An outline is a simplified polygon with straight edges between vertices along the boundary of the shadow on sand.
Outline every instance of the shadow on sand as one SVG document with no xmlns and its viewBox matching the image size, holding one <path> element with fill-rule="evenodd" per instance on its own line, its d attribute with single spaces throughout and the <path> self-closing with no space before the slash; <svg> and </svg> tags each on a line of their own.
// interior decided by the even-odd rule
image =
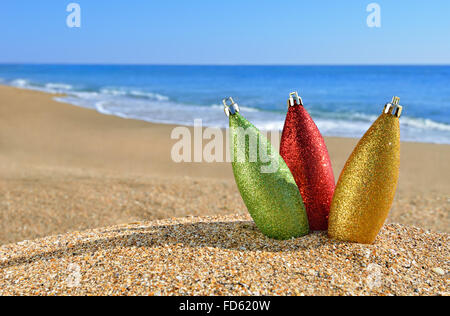
<svg viewBox="0 0 450 316">
<path fill-rule="evenodd" d="M 204 222 L 156 226 L 143 226 L 104 231 L 105 234 L 114 233 L 114 237 L 99 238 L 92 241 L 80 242 L 71 247 L 64 246 L 57 250 L 39 253 L 34 255 L 17 257 L 0 264 L 1 269 L 37 261 L 81 255 L 85 253 L 90 253 L 100 250 L 110 250 L 120 247 L 159 247 L 169 245 L 179 244 L 189 247 L 209 247 L 243 251 L 284 252 L 321 247 L 328 242 L 326 238 L 314 238 L 314 242 L 305 242 L 309 237 L 307 236 L 291 240 L 281 241 L 270 239 L 261 234 L 252 221 L 237 221 L 233 222 Z M 324 232 L 317 232 L 312 234 L 326 235 Z"/>
</svg>

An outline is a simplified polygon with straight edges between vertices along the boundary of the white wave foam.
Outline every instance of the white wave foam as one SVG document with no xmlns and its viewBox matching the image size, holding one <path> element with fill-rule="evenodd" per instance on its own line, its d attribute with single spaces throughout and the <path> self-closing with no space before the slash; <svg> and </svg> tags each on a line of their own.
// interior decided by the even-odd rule
<svg viewBox="0 0 450 316">
<path fill-rule="evenodd" d="M 223 106 L 215 104 L 210 106 L 200 106 L 188 105 L 171 101 L 144 99 L 133 99 L 126 96 L 115 96 L 98 93 L 77 93 L 77 96 L 65 97 L 59 100 L 81 106 L 93 108 L 104 114 L 159 123 L 189 125 L 193 125 L 194 120 L 200 118 L 205 126 L 226 128 L 229 123 L 223 112 Z M 378 116 L 355 113 L 354 117 L 344 116 L 340 118 L 332 118 L 328 113 L 325 117 L 313 116 L 319 129 L 324 136 L 361 137 Z M 450 134 L 447 129 L 442 129 L 442 125 L 446 128 L 446 124 L 412 118 L 402 117 L 401 121 L 402 133 L 402 140 L 423 142 L 444 143 L 450 144 Z M 241 107 L 241 113 L 260 130 L 281 130 L 284 124 L 285 114 L 283 113 L 260 111 L 248 111 L 245 107 Z"/>
<path fill-rule="evenodd" d="M 168 97 L 156 93 L 133 89 L 105 87 L 99 91 L 76 91 L 73 86 L 63 83 L 49 83 L 40 86 L 32 83 L 28 79 L 20 78 L 7 83 L 14 86 L 22 88 L 45 91 L 53 93 L 64 92 L 67 96 L 55 98 L 57 101 L 70 103 L 75 105 L 94 109 L 104 114 L 153 122 L 172 124 L 193 125 L 194 119 L 202 118 L 204 126 L 219 127 L 228 127 L 228 121 L 223 112 L 223 105 L 213 104 L 209 106 L 189 105 L 172 101 Z M 322 134 L 328 136 L 361 137 L 378 116 L 355 112 L 346 114 L 340 114 L 319 112 L 311 114 Z M 402 116 L 401 121 L 401 134 L 402 140 L 450 144 L 450 125 L 431 120 Z M 240 106 L 241 112 L 249 121 L 262 130 L 282 130 L 286 113 L 263 111 L 255 108 Z"/>
<path fill-rule="evenodd" d="M 72 90 L 73 88 L 73 86 L 68 84 L 60 83 L 47 83 L 46 85 L 45 83 L 45 88 L 51 90 L 64 91 L 68 90 Z"/>
<path fill-rule="evenodd" d="M 450 125 L 448 124 L 437 122 L 430 119 L 417 118 L 406 116 L 408 115 L 403 115 L 400 120 L 401 126 L 407 127 L 411 127 L 419 129 L 429 130 L 450 131 Z M 354 113 L 348 117 L 352 120 L 355 119 L 360 119 L 364 121 L 372 122 L 377 119 L 377 115 L 371 115 L 360 113 Z"/>
<path fill-rule="evenodd" d="M 16 79 L 11 82 L 11 85 L 17 87 L 23 88 L 28 87 L 30 86 L 29 81 L 27 79 L 23 79 L 19 78 L 20 79 Z"/>
<path fill-rule="evenodd" d="M 104 105 L 105 103 L 104 101 L 100 101 L 95 103 L 95 107 L 97 110 L 99 112 L 103 114 L 112 115 L 113 113 L 105 109 Z"/>
<path fill-rule="evenodd" d="M 119 96 L 123 96 L 127 94 L 127 92 L 123 90 L 110 88 L 102 88 L 101 90 L 100 88 L 100 93 L 103 94 L 108 95 Z"/>
<path fill-rule="evenodd" d="M 433 121 L 429 119 L 425 119 L 411 118 L 410 118 L 406 116 L 402 117 L 400 122 L 402 126 L 407 126 L 416 128 L 420 129 L 445 131 L 450 132 L 450 125 Z"/>
<path fill-rule="evenodd" d="M 100 88 L 100 93 L 107 95 L 118 96 L 127 96 L 141 98 L 145 98 L 160 101 L 168 101 L 169 97 L 156 93 L 143 91 L 134 89 L 135 90 L 129 90 L 125 88 L 102 88 L 101 90 Z"/>
<path fill-rule="evenodd" d="M 400 120 L 400 125 L 404 128 L 412 128 L 424 130 L 434 130 L 439 131 L 450 132 L 450 125 L 448 124 L 437 122 L 430 119 L 416 118 L 403 115 Z M 326 119 L 331 120 L 330 124 L 335 124 L 332 122 L 339 122 L 339 124 L 346 124 L 347 121 L 352 122 L 352 125 L 361 122 L 364 126 L 368 124 L 372 124 L 378 117 L 377 115 L 372 115 L 361 113 L 355 112 L 348 114 L 341 114 L 338 116 L 334 117 L 333 113 L 319 114 L 317 120 L 320 121 L 321 119 L 326 120 Z"/>
<path fill-rule="evenodd" d="M 129 92 L 130 95 L 138 97 L 145 97 L 151 99 L 155 99 L 159 101 L 168 101 L 169 99 L 169 97 L 160 94 L 149 92 L 145 92 L 137 90 L 133 90 Z"/>
</svg>

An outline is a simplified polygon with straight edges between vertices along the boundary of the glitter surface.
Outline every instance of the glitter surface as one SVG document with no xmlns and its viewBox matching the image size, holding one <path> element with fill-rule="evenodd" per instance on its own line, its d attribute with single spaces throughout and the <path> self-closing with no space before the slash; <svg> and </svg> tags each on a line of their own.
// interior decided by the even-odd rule
<svg viewBox="0 0 450 316">
<path fill-rule="evenodd" d="M 327 230 L 328 226 L 328 217 L 331 203 L 335 187 L 335 181 L 328 151 L 322 136 L 316 125 L 311 117 L 303 106 L 298 103 L 293 106 L 289 106 L 281 139 L 280 150 L 281 155 L 290 169 L 293 175 L 299 189 L 305 205 L 311 230 Z"/>
<path fill-rule="evenodd" d="M 232 165 L 236 183 L 246 206 L 256 225 L 262 233 L 269 237 L 282 240 L 305 235 L 309 233 L 309 227 L 308 220 L 302 199 L 292 174 L 282 158 L 263 135 L 249 122 L 238 113 L 230 116 L 230 135 L 233 157 Z M 267 153 L 272 156 L 278 167 L 275 172 L 263 173 L 261 167 L 269 165 L 258 158 L 254 163 L 250 158 L 249 149 L 250 137 L 259 137 L 259 148 L 267 149 Z M 238 132 L 239 128 L 243 128 L 248 136 L 247 141 L 239 141 L 238 138 L 244 136 Z M 237 159 L 240 151 L 245 153 L 245 161 Z"/>
<path fill-rule="evenodd" d="M 359 142 L 346 163 L 338 181 L 331 206 L 329 221 L 329 229 L 328 233 L 331 238 L 347 241 L 372 244 L 386 219 L 393 201 L 398 180 L 400 159 L 400 134 L 399 119 L 392 115 L 383 113 L 374 123 Z"/>
</svg>

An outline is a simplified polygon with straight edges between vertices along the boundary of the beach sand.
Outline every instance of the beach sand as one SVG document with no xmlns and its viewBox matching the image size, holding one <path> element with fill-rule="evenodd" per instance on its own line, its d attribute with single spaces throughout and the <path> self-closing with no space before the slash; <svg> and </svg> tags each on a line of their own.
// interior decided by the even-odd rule
<svg viewBox="0 0 450 316">
<path fill-rule="evenodd" d="M 448 290 L 443 276 L 431 270 L 448 272 L 448 235 L 450 228 L 450 164 L 450 145 L 402 143 L 399 186 L 387 223 L 403 224 L 386 226 L 374 246 L 367 246 L 328 242 L 324 234 L 317 233 L 295 241 L 277 242 L 267 240 L 258 233 L 248 218 L 246 209 L 238 193 L 229 163 L 173 163 L 170 154 L 174 142 L 170 137 L 173 126 L 149 123 L 99 114 L 95 111 L 53 101 L 54 96 L 45 93 L 0 86 L 0 245 L 0 294 L 39 293 L 71 293 L 152 294 L 256 294 L 374 294 L 382 292 L 396 294 L 445 294 Z M 336 180 L 358 139 L 327 137 L 326 142 L 332 159 Z M 59 278 L 67 278 L 68 265 L 72 262 L 79 264 L 82 276 L 82 287 L 66 287 Z M 371 263 L 372 270 L 382 269 L 383 283 L 369 289 L 358 284 Z M 198 272 L 198 284 L 187 280 L 190 274 L 203 268 L 212 268 L 211 278 Z M 78 231 L 134 222 L 145 223 L 78 233 Z M 177 217 L 214 215 L 221 217 L 172 219 L 160 222 L 145 222 Z M 16 244 L 7 244 L 68 232 L 76 233 Z M 210 242 L 195 239 L 197 226 L 199 235 L 208 235 Z M 117 282 L 119 289 L 102 286 L 102 282 Z M 151 274 L 147 285 L 142 285 L 144 278 L 137 275 Z M 123 258 L 114 262 L 107 258 L 114 253 Z M 314 289 L 322 281 L 334 286 Z M 221 264 L 222 257 L 231 258 L 225 268 Z M 209 226 L 197 222 L 224 222 Z M 202 285 L 216 283 L 218 290 Z M 187 269 L 191 260 L 195 270 Z M 350 256 L 361 260 L 345 261 Z M 336 273 L 341 268 L 350 273 Z M 124 272 L 115 277 L 115 270 Z M 151 261 L 145 256 L 157 256 Z M 249 271 L 261 267 L 261 272 Z M 291 266 L 282 265 L 285 259 Z M 27 281 L 13 283 L 20 278 Z M 421 229 L 433 231 L 425 234 Z M 234 265 L 241 264 L 241 271 Z M 401 290 L 395 283 L 402 283 Z M 102 266 L 108 272 L 100 272 Z"/>
<path fill-rule="evenodd" d="M 264 237 L 256 228 L 248 216 L 230 216 L 183 218 L 125 225 L 52 237 L 0 247 L 0 295 L 239 295 L 448 295 L 448 279 L 445 272 L 449 270 L 449 234 L 425 232 L 421 229 L 395 224 L 385 225 L 373 246 L 330 241 L 324 233 L 316 233 L 288 241 L 277 241 Z"/>
</svg>

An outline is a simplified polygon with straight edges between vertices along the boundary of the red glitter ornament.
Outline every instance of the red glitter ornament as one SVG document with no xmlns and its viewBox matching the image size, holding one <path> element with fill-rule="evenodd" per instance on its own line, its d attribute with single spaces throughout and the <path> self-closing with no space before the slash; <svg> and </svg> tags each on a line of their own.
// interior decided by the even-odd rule
<svg viewBox="0 0 450 316">
<path fill-rule="evenodd" d="M 303 106 L 302 99 L 298 96 L 297 92 L 292 92 L 288 101 L 288 110 L 285 123 L 282 134 L 280 148 L 280 153 L 293 175 L 302 196 L 306 209 L 311 230 L 327 230 L 330 206 L 335 188 L 335 180 L 328 151 L 323 138 L 312 118 Z"/>
</svg>

